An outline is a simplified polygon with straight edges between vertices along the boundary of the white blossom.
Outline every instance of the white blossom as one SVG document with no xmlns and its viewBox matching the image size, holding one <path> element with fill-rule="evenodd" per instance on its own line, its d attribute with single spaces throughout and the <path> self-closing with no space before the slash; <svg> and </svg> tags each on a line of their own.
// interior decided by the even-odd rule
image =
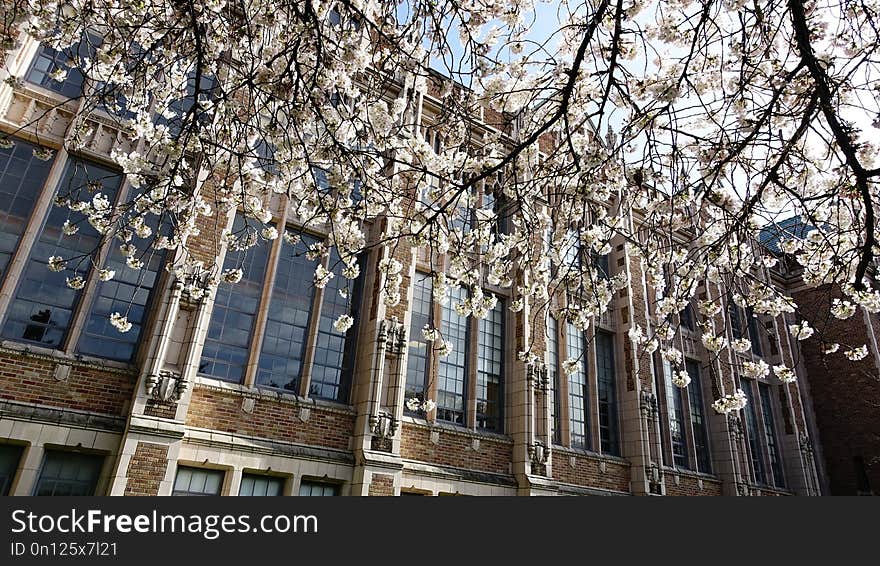
<svg viewBox="0 0 880 566">
<path fill-rule="evenodd" d="M 333 322 L 334 329 L 343 334 L 347 332 L 352 326 L 354 321 L 352 317 L 346 314 L 342 314 Z"/>
</svg>

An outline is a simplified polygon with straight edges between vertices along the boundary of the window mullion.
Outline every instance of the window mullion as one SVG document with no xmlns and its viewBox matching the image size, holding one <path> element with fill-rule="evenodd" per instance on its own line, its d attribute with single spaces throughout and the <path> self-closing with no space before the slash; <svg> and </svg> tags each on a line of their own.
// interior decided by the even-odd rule
<svg viewBox="0 0 880 566">
<path fill-rule="evenodd" d="M 601 429 L 599 399 L 598 366 L 598 344 L 596 326 L 598 320 L 591 316 L 589 328 L 593 329 L 592 345 L 586 330 L 583 332 L 584 338 L 585 358 L 587 365 L 587 373 L 588 393 L 590 405 L 590 410 L 588 415 L 589 425 L 588 433 L 589 437 L 589 445 L 594 452 L 602 452 L 601 445 Z"/>
<path fill-rule="evenodd" d="M 251 343 L 243 381 L 245 386 L 254 387 L 259 360 L 272 294 L 277 273 L 278 261 L 284 237 L 280 236 L 273 241 L 268 260 L 266 276 L 264 277 Z M 278 221 L 278 234 L 285 234 L 288 209 L 286 196 L 281 197 L 281 215 Z"/>
<path fill-rule="evenodd" d="M 476 422 L 477 404 L 477 382 L 478 360 L 477 355 L 478 351 L 479 329 L 478 325 L 480 319 L 474 316 L 470 316 L 468 320 L 467 329 L 467 334 L 465 342 L 467 350 L 466 355 L 466 385 L 464 389 L 465 395 L 465 406 L 466 412 L 465 423 L 469 429 L 476 431 L 477 421 Z"/>
<path fill-rule="evenodd" d="M 560 431 L 559 437 L 560 441 L 563 446 L 571 447 L 570 420 L 569 375 L 559 367 L 558 391 L 557 394 Z M 568 344 L 565 318 L 559 318 L 557 326 L 558 358 L 560 363 L 568 358 Z"/>
</svg>

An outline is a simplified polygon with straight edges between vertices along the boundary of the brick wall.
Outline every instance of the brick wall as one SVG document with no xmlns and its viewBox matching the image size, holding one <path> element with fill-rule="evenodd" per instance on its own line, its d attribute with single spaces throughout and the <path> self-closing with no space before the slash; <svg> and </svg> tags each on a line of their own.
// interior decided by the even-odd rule
<svg viewBox="0 0 880 566">
<path fill-rule="evenodd" d="M 176 403 L 170 403 L 158 401 L 154 399 L 150 399 L 146 401 L 146 406 L 144 410 L 144 415 L 158 417 L 166 419 L 174 419 L 176 415 L 177 405 Z"/>
<path fill-rule="evenodd" d="M 858 312 L 845 322 L 829 316 L 820 321 L 811 321 L 817 331 L 814 337 L 801 343 L 801 350 L 807 371 L 813 407 L 817 422 L 832 495 L 855 495 L 860 485 L 860 473 L 866 476 L 874 493 L 880 493 L 880 376 L 872 354 L 860 361 L 850 361 L 842 354 L 847 345 L 856 346 L 870 342 L 862 313 Z M 832 298 L 840 295 L 826 287 L 797 292 L 794 297 L 804 314 L 827 312 Z M 841 344 L 840 352 L 824 355 L 818 339 L 819 335 L 828 343 L 837 342 Z"/>
<path fill-rule="evenodd" d="M 307 422 L 300 421 L 300 409 L 296 404 L 268 399 L 257 399 L 251 414 L 241 410 L 242 396 L 234 393 L 227 393 L 196 386 L 193 393 L 187 416 L 187 425 L 195 427 L 210 429 L 228 433 L 246 435 L 341 450 L 349 450 L 349 440 L 354 431 L 354 414 L 311 406 Z"/>
<path fill-rule="evenodd" d="M 60 381 L 54 377 L 57 362 L 39 357 L 3 352 L 0 356 L 0 398 L 63 408 L 83 410 L 112 415 L 125 415 L 134 385 L 135 377 L 133 373 L 103 370 L 99 368 L 87 366 L 73 366 L 65 381 Z"/>
<path fill-rule="evenodd" d="M 560 482 L 578 486 L 598 488 L 628 493 L 630 489 L 630 465 L 613 461 L 604 461 L 605 471 L 601 471 L 602 460 L 596 457 L 568 451 L 562 451 L 559 447 L 554 447 L 552 473 L 554 479 Z"/>
<path fill-rule="evenodd" d="M 427 427 L 403 423 L 401 433 L 401 454 L 403 458 L 439 465 L 499 474 L 510 474 L 509 465 L 512 459 L 512 443 L 505 441 L 480 437 L 478 450 L 473 449 L 473 437 L 453 432 L 440 428 L 438 444 L 431 443 L 430 431 Z"/>
<path fill-rule="evenodd" d="M 393 476 L 385 474 L 372 474 L 371 481 L 368 492 L 368 496 L 394 496 L 394 488 L 393 486 L 394 480 Z"/>
<path fill-rule="evenodd" d="M 160 484 L 166 472 L 168 447 L 164 445 L 143 442 L 139 442 L 129 464 L 127 472 L 127 482 L 124 495 L 129 496 L 154 496 L 158 494 Z"/>
</svg>

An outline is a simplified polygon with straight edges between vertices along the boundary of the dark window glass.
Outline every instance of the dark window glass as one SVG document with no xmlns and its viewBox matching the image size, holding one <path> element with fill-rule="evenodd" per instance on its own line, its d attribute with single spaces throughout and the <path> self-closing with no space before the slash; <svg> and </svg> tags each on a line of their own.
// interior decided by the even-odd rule
<svg viewBox="0 0 880 566">
<path fill-rule="evenodd" d="M 600 438 L 602 452 L 614 455 L 619 455 L 618 423 L 615 375 L 614 348 L 614 336 L 604 332 L 599 332 L 596 336 L 597 378 Z"/>
<path fill-rule="evenodd" d="M 503 371 L 504 303 L 499 299 L 494 308 L 489 312 L 485 318 L 479 320 L 477 363 L 477 382 L 476 386 L 477 404 L 477 428 L 501 432 L 503 428 Z"/>
<path fill-rule="evenodd" d="M 467 296 L 467 291 L 460 287 L 450 287 L 448 304 L 442 306 L 441 332 L 444 340 L 451 344 L 453 350 L 446 356 L 440 356 L 438 366 L 437 419 L 445 421 L 465 425 L 465 395 L 467 379 L 467 365 L 468 319 L 455 312 L 454 305 L 465 300 Z"/>
<path fill-rule="evenodd" d="M 561 431 L 558 396 L 559 392 L 559 356 L 558 352 L 559 346 L 558 333 L 558 322 L 553 316 L 547 316 L 547 328 L 548 372 L 548 376 L 550 391 L 551 429 L 551 437 L 554 442 L 560 442 L 560 431 Z"/>
<path fill-rule="evenodd" d="M 778 437 L 777 439 L 772 403 L 771 392 L 771 386 L 760 382 L 758 385 L 761 399 L 765 441 L 767 445 L 771 469 L 773 475 L 774 485 L 781 487 L 785 486 L 779 447 Z"/>
<path fill-rule="evenodd" d="M 405 396 L 407 400 L 415 397 L 420 401 L 424 401 L 427 387 L 427 375 L 429 355 L 432 343 L 424 340 L 422 334 L 422 330 L 425 325 L 431 325 L 433 304 L 432 299 L 432 280 L 430 275 L 417 272 L 413 281 L 413 301 L 411 311 L 411 322 L 409 331 L 407 371 Z M 405 412 L 412 413 L 407 407 Z"/>
<path fill-rule="evenodd" d="M 172 137 L 177 137 L 181 134 L 185 120 L 188 126 L 193 123 L 191 118 L 187 119 L 187 115 L 194 106 L 196 95 L 196 84 L 195 73 L 193 70 L 187 78 L 186 93 L 184 97 L 176 99 L 169 104 L 169 108 L 175 115 L 169 119 L 159 115 L 156 120 L 157 124 L 167 126 Z M 207 74 L 202 74 L 200 79 L 199 100 L 209 100 L 215 96 L 218 83 L 214 76 Z M 200 124 L 205 125 L 210 118 L 206 113 L 197 110 L 196 112 Z"/>
<path fill-rule="evenodd" d="M 683 394 L 680 388 L 673 384 L 672 379 L 673 369 L 669 361 L 663 360 L 662 364 L 666 393 L 666 407 L 670 433 L 673 461 L 675 466 L 685 468 L 689 467 L 688 450 L 685 430 Z"/>
<path fill-rule="evenodd" d="M 13 481 L 15 477 L 23 450 L 21 446 L 5 444 L 0 444 L 0 496 L 4 496 L 8 495 Z"/>
<path fill-rule="evenodd" d="M 53 206 L 37 240 L 33 247 L 3 328 L 3 336 L 11 339 L 35 343 L 52 348 L 61 348 L 82 292 L 67 287 L 66 279 L 78 276 L 86 279 L 100 244 L 101 237 L 81 212 L 73 212 L 65 207 Z M 59 197 L 90 202 L 96 194 L 101 193 L 114 204 L 121 180 L 119 173 L 77 158 L 70 158 L 57 191 Z M 47 266 L 50 256 L 60 256 L 67 261 L 67 268 L 59 272 L 51 271 Z M 72 235 L 63 235 L 62 228 L 66 220 L 77 226 L 79 231 Z"/>
<path fill-rule="evenodd" d="M 696 470 L 706 473 L 711 473 L 711 460 L 708 441 L 707 423 L 705 421 L 705 415 L 701 385 L 700 368 L 697 362 L 690 360 L 686 360 L 686 370 L 691 380 L 688 389 L 690 409 L 690 416 L 694 440 L 694 446 L 696 454 Z"/>
<path fill-rule="evenodd" d="M 239 492 L 239 496 L 281 496 L 283 491 L 284 480 L 281 478 L 270 476 L 255 474 L 243 474 Z"/>
<path fill-rule="evenodd" d="M 240 268 L 244 271 L 241 280 L 234 284 L 221 282 L 216 291 L 213 310 L 198 372 L 223 380 L 241 382 L 244 376 L 256 314 L 259 307 L 265 273 L 267 268 L 269 245 L 261 243 L 247 249 L 239 249 L 246 240 L 255 237 L 253 222 L 245 233 L 246 222 L 242 216 L 236 216 L 232 233 L 239 238 L 239 244 L 231 243 L 222 266 L 224 270 Z"/>
<path fill-rule="evenodd" d="M 335 276 L 327 283 L 323 292 L 316 346 L 310 381 L 310 396 L 334 400 L 347 403 L 350 381 L 354 368 L 359 314 L 357 310 L 362 278 L 358 278 L 354 285 L 341 274 L 345 267 L 334 248 L 329 257 L 329 268 Z M 344 335 L 332 327 L 338 317 L 345 314 L 351 315 L 356 322 Z M 350 294 L 353 310 L 349 308 L 349 299 L 342 296 L 341 292 Z"/>
<path fill-rule="evenodd" d="M 276 274 L 269 305 L 267 321 L 261 351 L 256 381 L 258 385 L 298 392 L 302 371 L 302 364 L 305 353 L 308 328 L 316 289 L 313 282 L 316 263 L 306 258 L 306 251 L 317 239 L 305 235 L 294 245 L 285 240 L 281 245 Z"/>
<path fill-rule="evenodd" d="M 689 304 L 681 311 L 680 316 L 682 326 L 689 330 L 695 330 L 695 319 L 692 305 Z"/>
<path fill-rule="evenodd" d="M 569 375 L 569 412 L 571 443 L 573 447 L 589 448 L 589 403 L 586 350 L 584 334 L 571 323 L 567 323 L 567 331 L 568 359 L 576 361 L 577 366 L 574 372 Z"/>
<path fill-rule="evenodd" d="M 746 312 L 749 336 L 752 346 L 753 353 L 758 356 L 763 356 L 761 341 L 761 337 L 759 333 L 759 329 L 758 320 L 754 314 L 752 307 L 747 307 Z"/>
<path fill-rule="evenodd" d="M 163 266 L 165 257 L 164 250 L 151 250 L 138 258 L 144 265 L 138 270 L 128 266 L 118 246 L 114 245 L 111 249 L 105 267 L 116 271 L 113 279 L 105 282 L 99 281 L 91 310 L 78 346 L 78 352 L 123 361 L 131 361 L 136 354 L 152 293 Z M 170 217 L 150 215 L 147 223 L 153 230 L 152 239 L 157 233 L 170 234 Z M 133 326 L 127 333 L 121 333 L 109 324 L 110 315 L 115 312 L 124 313 Z M 146 243 L 142 239 L 139 244 Z"/>
<path fill-rule="evenodd" d="M 732 300 L 728 300 L 728 311 L 731 329 L 733 336 L 738 339 L 743 337 L 743 329 L 740 309 Z"/>
<path fill-rule="evenodd" d="M 337 485 L 324 483 L 303 481 L 301 482 L 299 494 L 301 496 L 338 496 L 339 489 Z"/>
<path fill-rule="evenodd" d="M 591 252 L 594 265 L 597 271 L 597 276 L 601 279 L 610 279 L 610 254 L 598 254 L 594 252 Z"/>
<path fill-rule="evenodd" d="M 75 54 L 79 59 L 92 58 L 96 48 L 100 41 L 94 36 L 84 35 L 82 40 L 78 44 L 59 51 L 45 45 L 41 45 L 26 76 L 27 81 L 59 93 L 68 98 L 77 98 L 82 95 L 84 79 L 81 70 L 75 65 L 71 66 Z M 66 72 L 66 77 L 61 81 L 54 80 L 53 75 L 57 71 Z"/>
<path fill-rule="evenodd" d="M 741 386 L 746 395 L 748 400 L 745 412 L 747 435 L 755 477 L 757 483 L 766 483 L 766 477 L 763 463 L 758 426 L 757 414 L 754 396 L 752 390 L 751 383 L 745 380 L 741 380 Z"/>
<path fill-rule="evenodd" d="M 223 471 L 179 466 L 172 494 L 174 496 L 218 496 L 220 495 L 225 474 Z"/>
<path fill-rule="evenodd" d="M 103 456 L 53 450 L 47 450 L 44 459 L 39 478 L 35 487 L 34 495 L 41 496 L 90 496 L 94 495 L 104 458 Z"/>
<path fill-rule="evenodd" d="M 16 249 L 52 166 L 52 160 L 44 161 L 34 157 L 33 152 L 36 146 L 20 140 L 14 140 L 13 147 L 6 149 L 0 148 L 0 281 L 5 274 L 8 264 Z"/>
</svg>

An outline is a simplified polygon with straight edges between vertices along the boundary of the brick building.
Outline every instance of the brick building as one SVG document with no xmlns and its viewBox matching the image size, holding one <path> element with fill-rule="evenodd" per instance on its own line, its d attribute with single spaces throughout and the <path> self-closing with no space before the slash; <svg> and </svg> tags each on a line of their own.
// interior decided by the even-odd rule
<svg viewBox="0 0 880 566">
<path fill-rule="evenodd" d="M 772 376 L 757 382 L 739 377 L 708 359 L 688 311 L 678 338 L 692 382 L 685 390 L 672 385 L 670 367 L 658 358 L 636 354 L 626 332 L 635 324 L 649 327 L 651 297 L 638 262 L 619 241 L 602 261 L 607 274 L 627 273 L 631 284 L 616 294 L 610 310 L 590 326 L 598 331 L 587 336 L 565 321 L 549 317 L 546 332 L 532 337 L 523 322 L 535 307 L 511 312 L 507 290 L 485 285 L 502 299 L 485 319 L 464 319 L 432 300 L 431 270 L 443 271 L 445 258 L 416 256 L 408 246 L 373 250 L 362 262 L 362 283 L 354 290 L 357 325 L 342 335 L 331 324 L 346 307 L 339 299 L 337 276 L 322 290 L 311 285 L 314 266 L 299 254 L 320 232 L 293 243 L 281 237 L 246 254 L 227 247 L 219 233 L 244 221 L 237 211 L 207 219 L 195 248 L 205 264 L 245 265 L 244 278 L 234 286 L 223 284 L 206 298 L 191 297 L 162 265 L 168 259 L 156 253 L 140 271 L 129 270 L 108 243 L 100 251 L 118 274 L 104 282 L 86 262 L 77 268 L 87 283 L 79 291 L 66 288 L 63 274 L 46 269 L 47 257 L 93 249 L 98 236 L 84 227 L 74 238 L 60 235 L 67 213 L 52 205 L 56 192 L 99 177 L 106 193 L 120 196 L 132 190 L 107 157 L 114 146 L 130 144 L 98 111 L 89 117 L 92 135 L 74 155 L 63 148 L 77 102 L 63 99 L 81 87 L 74 71 L 61 83 L 49 77 L 64 56 L 29 39 L 10 55 L 4 72 L 25 80 L 0 83 L 0 129 L 15 141 L 0 152 L 0 490 L 3 494 L 434 495 L 818 495 L 822 488 L 802 379 L 785 385 Z M 753 351 L 725 355 L 789 363 L 801 357 L 783 319 L 749 317 L 732 304 L 716 316 L 730 319 L 730 337 L 751 336 Z M 378 298 L 384 276 L 376 266 L 389 255 L 403 264 L 400 304 L 389 308 Z M 718 416 L 710 406 L 722 390 L 745 389 L 751 402 L 740 415 Z M 454 345 L 453 354 L 440 358 L 419 333 L 426 321 L 435 324 Z M 428 136 L 441 106 L 430 92 L 418 101 L 419 119 Z M 297 222 L 282 197 L 274 195 L 270 204 L 278 227 Z M 133 330 L 121 335 L 107 323 L 108 314 L 126 308 Z M 429 413 L 408 410 L 406 400 L 415 395 L 438 401 Z M 515 355 L 528 342 L 544 361 L 528 367 Z M 498 119 L 486 109 L 478 129 L 488 133 Z M 719 297 L 723 291 L 708 282 L 698 291 L 702 298 Z M 583 360 L 572 374 L 561 372 L 561 362 L 569 357 Z M 487 207 L 494 196 L 487 190 L 479 196 Z M 42 160 L 36 144 L 55 153 Z"/>
</svg>

